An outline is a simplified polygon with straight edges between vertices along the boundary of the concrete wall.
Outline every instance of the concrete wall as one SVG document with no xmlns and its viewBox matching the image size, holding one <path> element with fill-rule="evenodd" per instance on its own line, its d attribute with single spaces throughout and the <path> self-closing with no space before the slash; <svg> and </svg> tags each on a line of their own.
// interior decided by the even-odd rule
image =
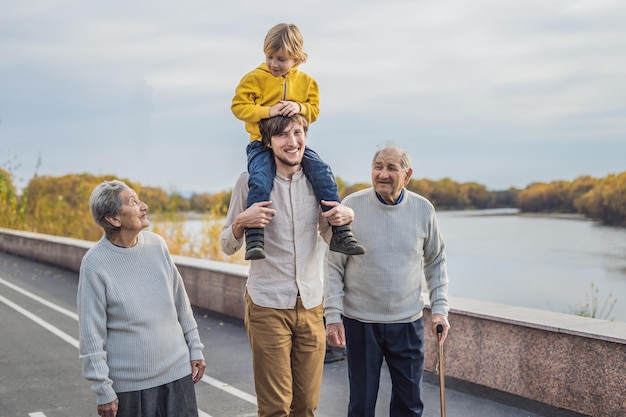
<svg viewBox="0 0 626 417">
<path fill-rule="evenodd" d="M 450 320 L 452 328 L 445 346 L 445 375 L 590 416 L 626 416 L 626 323 L 618 323 L 538 310 L 456 298 L 452 298 Z M 175 256 L 174 259 L 183 277 L 192 305 L 242 319 L 245 305 L 243 296 L 247 272 L 246 266 Z M 94 242 L 0 229 L 0 250 L 35 260 L 78 271 L 82 257 Z M 437 358 L 436 337 L 426 331 L 426 369 L 434 373 Z M 425 311 L 426 329 L 430 328 L 430 311 Z"/>
<path fill-rule="evenodd" d="M 590 416 L 626 416 L 626 323 L 618 323 L 532 309 L 455 298 L 450 301 L 452 308 L 449 318 L 451 330 L 444 346 L 444 361 L 445 375 Z M 426 369 L 434 373 L 437 355 L 435 339 L 427 342 Z M 430 313 L 426 312 L 426 320 L 430 323 Z"/>
<path fill-rule="evenodd" d="M 246 266 L 179 256 L 172 256 L 183 278 L 191 303 L 196 306 L 242 319 L 245 309 L 245 301 L 243 297 L 248 270 Z M 18 231 L 0 228 L 0 251 L 2 251 L 78 272 L 82 258 L 88 249 L 96 243 L 76 239 Z"/>
</svg>

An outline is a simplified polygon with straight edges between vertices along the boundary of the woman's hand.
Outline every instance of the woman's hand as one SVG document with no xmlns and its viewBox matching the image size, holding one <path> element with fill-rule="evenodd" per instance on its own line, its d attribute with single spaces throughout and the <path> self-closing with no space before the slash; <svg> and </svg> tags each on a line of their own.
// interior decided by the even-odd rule
<svg viewBox="0 0 626 417">
<path fill-rule="evenodd" d="M 192 376 L 193 382 L 194 384 L 200 381 L 203 377 L 206 366 L 206 364 L 204 360 L 191 360 Z"/>
<path fill-rule="evenodd" d="M 109 403 L 105 404 L 99 404 L 97 407 L 97 412 L 99 416 L 104 417 L 116 417 L 118 409 L 118 403 L 119 403 L 118 399 L 115 399 L 115 400 Z"/>
</svg>

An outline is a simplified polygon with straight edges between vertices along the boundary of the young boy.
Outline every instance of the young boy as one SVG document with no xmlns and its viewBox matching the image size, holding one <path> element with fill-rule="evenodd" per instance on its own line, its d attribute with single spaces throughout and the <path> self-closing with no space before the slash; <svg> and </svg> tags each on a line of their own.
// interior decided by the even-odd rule
<svg viewBox="0 0 626 417">
<path fill-rule="evenodd" d="M 280 115 L 289 117 L 295 114 L 302 114 L 310 124 L 319 116 L 319 91 L 317 83 L 311 76 L 299 70 L 298 66 L 306 61 L 307 55 L 303 49 L 303 38 L 297 26 L 290 24 L 278 24 L 269 30 L 264 41 L 265 62 L 244 76 L 237 87 L 231 106 L 232 113 L 239 119 L 245 122 L 245 127 L 250 135 L 250 142 L 247 147 L 249 181 L 248 208 L 255 203 L 269 200 L 276 168 L 271 151 L 263 146 L 258 124 L 260 120 Z M 317 200 L 339 202 L 338 189 L 331 169 L 314 151 L 306 146 L 302 167 L 314 190 Z M 330 244 L 330 250 L 350 255 L 359 255 L 365 253 L 365 248 L 356 242 L 349 223 L 341 226 L 333 226 L 333 234 Z M 245 260 L 264 259 L 264 228 L 251 228 L 245 230 L 246 244 Z M 322 210 L 327 211 L 332 207 L 321 204 Z"/>
</svg>

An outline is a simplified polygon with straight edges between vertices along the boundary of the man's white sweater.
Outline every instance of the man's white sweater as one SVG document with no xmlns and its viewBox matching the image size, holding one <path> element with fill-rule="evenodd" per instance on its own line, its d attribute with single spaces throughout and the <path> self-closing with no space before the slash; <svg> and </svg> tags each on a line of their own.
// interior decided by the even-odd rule
<svg viewBox="0 0 626 417">
<path fill-rule="evenodd" d="M 448 299 L 447 295 L 448 281 L 445 260 L 444 242 L 439 233 L 435 211 L 429 200 L 405 189 L 402 201 L 395 205 L 386 205 L 379 200 L 372 187 L 352 194 L 344 199 L 343 204 L 353 209 L 355 214 L 352 229 L 357 240 L 366 247 L 366 254 L 357 256 L 348 256 L 328 251 L 325 272 L 325 317 L 328 324 L 341 322 L 341 315 L 364 322 L 375 323 L 404 323 L 414 321 L 421 317 L 425 302 L 422 296 L 422 276 L 426 281 L 430 297 L 432 312 L 448 315 Z"/>
</svg>

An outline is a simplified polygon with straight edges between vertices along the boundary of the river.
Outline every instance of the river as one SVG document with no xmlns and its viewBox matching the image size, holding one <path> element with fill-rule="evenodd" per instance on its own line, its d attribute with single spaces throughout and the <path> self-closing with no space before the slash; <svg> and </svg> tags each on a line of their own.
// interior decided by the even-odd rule
<svg viewBox="0 0 626 417">
<path fill-rule="evenodd" d="M 588 303 L 597 290 L 597 304 L 600 317 L 626 323 L 626 229 L 606 226 L 578 218 L 560 218 L 552 216 L 519 215 L 513 210 L 481 210 L 477 211 L 441 211 L 438 215 L 441 232 L 446 243 L 447 262 L 450 279 L 450 295 L 467 298 L 565 313 L 570 313 Z M 618 299 L 610 314 L 602 313 L 614 299 Z"/>
<path fill-rule="evenodd" d="M 608 227 L 580 218 L 569 216 L 558 217 L 554 216 L 519 215 L 515 209 L 502 210 L 440 211 L 438 217 L 441 232 L 446 244 L 447 264 L 450 281 L 449 291 L 452 296 L 571 314 L 590 302 L 597 290 L 597 317 L 626 322 L 626 228 Z M 187 232 L 199 231 L 204 221 L 189 219 L 184 226 Z M 607 309 L 613 300 L 617 300 L 609 315 Z"/>
</svg>

